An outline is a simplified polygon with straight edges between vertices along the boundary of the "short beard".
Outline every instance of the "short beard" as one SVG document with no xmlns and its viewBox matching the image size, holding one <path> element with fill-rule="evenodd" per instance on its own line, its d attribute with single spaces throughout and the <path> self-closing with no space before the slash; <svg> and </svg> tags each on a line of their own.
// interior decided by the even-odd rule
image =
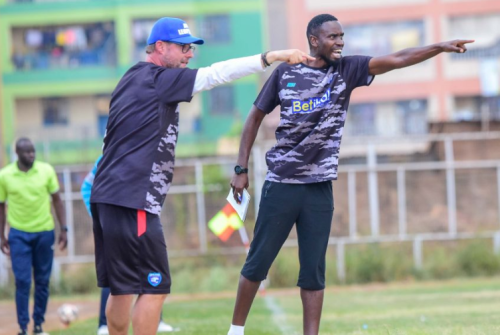
<svg viewBox="0 0 500 335">
<path fill-rule="evenodd" d="M 326 57 L 322 55 L 320 56 L 323 61 L 330 66 L 337 66 L 340 62 L 341 58 L 342 60 L 342 55 L 340 59 L 337 59 L 333 60 Z"/>
<path fill-rule="evenodd" d="M 180 66 L 181 65 L 177 66 L 173 63 L 169 61 L 165 61 L 165 66 L 163 67 L 168 68 L 179 68 Z"/>
<path fill-rule="evenodd" d="M 24 167 L 31 168 L 33 166 L 34 162 L 34 160 L 32 161 L 25 160 L 20 158 L 21 159 L 19 159 L 21 163 Z"/>
</svg>

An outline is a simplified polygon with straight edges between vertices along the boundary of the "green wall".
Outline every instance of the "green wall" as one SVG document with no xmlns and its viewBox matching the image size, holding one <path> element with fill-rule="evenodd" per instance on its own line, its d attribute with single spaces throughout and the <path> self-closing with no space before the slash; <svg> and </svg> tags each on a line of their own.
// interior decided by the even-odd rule
<svg viewBox="0 0 500 335">
<path fill-rule="evenodd" d="M 238 57 L 251 55 L 260 53 L 264 49 L 262 45 L 262 39 L 253 39 L 248 36 L 262 36 L 261 14 L 256 13 L 237 13 L 230 16 L 232 30 L 231 33 L 232 43 L 224 46 L 203 46 L 203 53 L 200 54 L 199 64 L 208 64 L 228 58 L 224 55 L 230 55 L 229 57 Z M 202 101 L 203 101 L 202 122 L 202 127 L 203 133 L 207 140 L 215 140 L 228 132 L 231 127 L 236 120 L 244 122 L 249 110 L 255 99 L 259 85 L 258 76 L 254 75 L 240 80 L 233 84 L 235 95 L 235 110 L 238 115 L 232 116 L 228 116 L 212 115 L 209 106 L 208 98 L 209 92 L 203 92 Z M 179 138 L 181 142 L 181 138 L 182 134 Z"/>
</svg>

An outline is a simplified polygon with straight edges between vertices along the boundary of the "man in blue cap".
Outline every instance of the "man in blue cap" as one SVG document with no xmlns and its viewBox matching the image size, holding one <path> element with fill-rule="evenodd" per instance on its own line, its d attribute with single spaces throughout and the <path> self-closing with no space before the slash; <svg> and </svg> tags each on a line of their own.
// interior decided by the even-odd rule
<svg viewBox="0 0 500 335">
<path fill-rule="evenodd" d="M 92 169 L 85 177 L 83 182 L 81 186 L 81 193 L 82 199 L 89 214 L 91 215 L 90 203 L 90 199 L 92 187 L 94 180 L 95 175 L 99 161 L 101 160 L 102 156 L 99 156 L 94 165 Z M 108 287 L 101 289 L 100 309 L 99 310 L 98 324 L 97 335 L 108 335 L 109 333 L 105 312 L 107 301 L 110 295 L 110 291 Z M 157 329 L 157 333 L 169 332 L 173 332 L 178 330 L 178 328 L 174 328 L 170 325 L 166 323 L 162 320 L 162 312 L 160 315 L 160 321 Z"/>
<path fill-rule="evenodd" d="M 176 18 L 162 18 L 155 23 L 148 39 L 147 60 L 132 66 L 122 78 L 112 94 L 109 117 L 103 149 L 103 156 L 99 164 L 92 189 L 91 204 L 94 232 L 97 277 L 99 287 L 110 287 L 111 294 L 106 309 L 109 332 L 113 335 L 127 335 L 130 318 L 130 309 L 135 295 L 139 295 L 132 310 L 132 325 L 134 334 L 148 335 L 156 333 L 161 307 L 170 290 L 171 282 L 165 241 L 159 215 L 172 180 L 179 123 L 178 103 L 191 101 L 194 94 L 254 73 L 261 72 L 274 61 L 285 61 L 293 65 L 314 58 L 299 50 L 270 51 L 262 54 L 215 63 L 208 67 L 197 69 L 186 68 L 193 55 L 194 44 L 204 44 L 202 39 L 192 36 L 188 26 L 184 21 Z"/>
</svg>

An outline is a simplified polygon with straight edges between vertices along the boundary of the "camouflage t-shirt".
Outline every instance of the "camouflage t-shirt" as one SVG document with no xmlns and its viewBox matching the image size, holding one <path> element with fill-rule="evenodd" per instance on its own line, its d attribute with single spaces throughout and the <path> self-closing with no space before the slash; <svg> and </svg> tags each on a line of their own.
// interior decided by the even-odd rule
<svg viewBox="0 0 500 335">
<path fill-rule="evenodd" d="M 351 93 L 355 87 L 369 85 L 374 77 L 369 75 L 369 61 L 372 57 L 360 56 L 348 56 L 342 58 L 337 64 L 323 68 L 312 68 L 303 64 L 291 65 L 284 63 L 277 67 L 262 89 L 254 104 L 258 108 L 266 113 L 273 111 L 276 106 L 280 104 L 280 122 L 276 131 L 277 144 L 266 153 L 266 160 L 268 168 L 266 180 L 285 183 L 313 183 L 337 179 L 337 173 L 339 149 Z"/>
<path fill-rule="evenodd" d="M 91 194 L 91 203 L 103 203 L 144 210 L 154 214 L 159 214 L 172 181 L 179 120 L 178 103 L 191 101 L 197 70 L 190 69 L 168 69 L 146 62 L 139 62 L 123 76 L 112 94 L 110 109 L 103 149 L 103 156 L 98 166 Z"/>
</svg>

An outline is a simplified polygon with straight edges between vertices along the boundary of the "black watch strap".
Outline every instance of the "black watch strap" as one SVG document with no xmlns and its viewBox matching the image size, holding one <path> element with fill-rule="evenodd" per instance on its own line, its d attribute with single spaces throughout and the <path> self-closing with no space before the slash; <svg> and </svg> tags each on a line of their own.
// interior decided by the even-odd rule
<svg viewBox="0 0 500 335">
<path fill-rule="evenodd" d="M 248 168 L 245 168 L 239 165 L 236 165 L 234 169 L 235 173 L 238 175 L 245 173 L 248 173 Z"/>
<path fill-rule="evenodd" d="M 60 229 L 61 231 L 68 232 L 68 228 L 65 224 L 64 226 L 61 226 Z"/>
</svg>

